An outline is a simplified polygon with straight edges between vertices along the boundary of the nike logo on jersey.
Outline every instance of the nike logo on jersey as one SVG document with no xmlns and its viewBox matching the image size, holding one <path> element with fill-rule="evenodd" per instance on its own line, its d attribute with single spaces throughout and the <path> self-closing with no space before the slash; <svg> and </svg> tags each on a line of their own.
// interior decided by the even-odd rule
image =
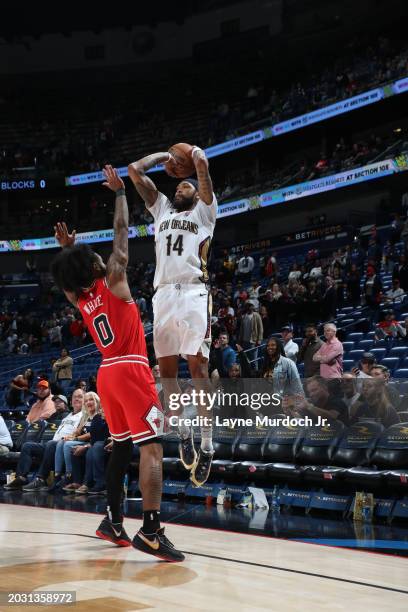
<svg viewBox="0 0 408 612">
<path fill-rule="evenodd" d="M 206 294 L 202 293 L 204 294 L 199 294 L 200 298 L 201 297 L 208 295 Z"/>
<path fill-rule="evenodd" d="M 139 538 L 151 548 L 154 550 L 158 550 L 159 546 L 159 541 L 156 539 L 152 541 L 147 538 L 141 533 L 139 531 L 138 536 Z"/>
</svg>

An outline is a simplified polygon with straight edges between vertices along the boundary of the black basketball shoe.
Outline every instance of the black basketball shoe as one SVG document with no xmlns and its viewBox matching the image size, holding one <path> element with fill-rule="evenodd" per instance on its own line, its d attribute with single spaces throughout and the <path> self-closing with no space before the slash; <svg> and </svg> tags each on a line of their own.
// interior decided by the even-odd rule
<svg viewBox="0 0 408 612">
<path fill-rule="evenodd" d="M 197 458 L 197 454 L 194 446 L 194 442 L 193 429 L 190 429 L 190 435 L 184 439 L 182 438 L 179 443 L 179 453 L 181 461 L 186 470 L 190 470 L 192 469 Z"/>
<path fill-rule="evenodd" d="M 133 547 L 145 553 L 150 554 L 168 562 L 180 562 L 185 559 L 184 554 L 177 550 L 164 534 L 164 528 L 160 528 L 155 534 L 146 534 L 141 530 L 136 534 L 133 540 Z"/>
<path fill-rule="evenodd" d="M 198 457 L 196 462 L 192 470 L 190 475 L 190 479 L 196 487 L 201 487 L 207 480 L 209 476 L 211 468 L 212 459 L 214 455 L 214 451 L 206 451 L 200 448 L 198 452 Z"/>
<path fill-rule="evenodd" d="M 100 538 L 111 542 L 121 547 L 128 547 L 132 545 L 132 543 L 129 537 L 124 529 L 122 524 L 112 523 L 106 516 L 101 523 L 96 531 L 96 535 Z"/>
</svg>

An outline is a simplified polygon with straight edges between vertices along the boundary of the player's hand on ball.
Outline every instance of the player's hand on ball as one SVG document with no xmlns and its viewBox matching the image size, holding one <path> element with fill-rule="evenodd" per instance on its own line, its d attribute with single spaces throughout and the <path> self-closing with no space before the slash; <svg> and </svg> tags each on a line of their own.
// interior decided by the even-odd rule
<svg viewBox="0 0 408 612">
<path fill-rule="evenodd" d="M 164 168 L 166 173 L 170 176 L 174 178 L 182 178 L 180 175 L 181 170 L 181 166 L 180 165 L 173 156 L 169 150 L 169 159 L 168 161 L 164 163 Z"/>
<path fill-rule="evenodd" d="M 208 166 L 208 161 L 205 152 L 200 148 L 196 146 L 194 146 L 191 153 L 194 164 L 201 161 L 205 162 Z"/>
<path fill-rule="evenodd" d="M 75 242 L 76 230 L 73 230 L 71 234 L 69 234 L 66 223 L 64 222 L 58 222 L 54 228 L 55 234 L 55 238 L 61 247 L 66 247 L 73 246 Z"/>
<path fill-rule="evenodd" d="M 115 192 L 121 189 L 126 189 L 123 181 L 118 174 L 117 170 L 110 165 L 106 165 L 103 170 L 103 173 L 106 180 L 102 185 L 106 187 Z"/>
</svg>

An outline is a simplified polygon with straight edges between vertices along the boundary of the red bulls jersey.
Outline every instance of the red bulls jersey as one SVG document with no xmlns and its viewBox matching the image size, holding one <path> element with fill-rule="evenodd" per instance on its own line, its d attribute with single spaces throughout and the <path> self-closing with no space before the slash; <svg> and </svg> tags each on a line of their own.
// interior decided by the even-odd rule
<svg viewBox="0 0 408 612">
<path fill-rule="evenodd" d="M 106 278 L 96 279 L 93 286 L 78 299 L 78 306 L 90 333 L 104 359 L 125 356 L 143 356 L 145 361 L 147 355 L 144 331 L 138 307 L 133 300 L 125 301 L 115 296 L 108 287 Z"/>
</svg>

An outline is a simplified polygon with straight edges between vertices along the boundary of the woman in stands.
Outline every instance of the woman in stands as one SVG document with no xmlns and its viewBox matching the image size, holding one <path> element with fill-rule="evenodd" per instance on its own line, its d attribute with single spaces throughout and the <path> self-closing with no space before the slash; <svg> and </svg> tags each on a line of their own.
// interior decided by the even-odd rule
<svg viewBox="0 0 408 612">
<path fill-rule="evenodd" d="M 64 444 L 73 439 L 75 432 L 74 434 L 63 437 L 57 444 L 55 455 L 55 485 L 58 487 L 69 483 L 72 475 L 66 468 L 65 470 L 65 479 L 62 479 L 62 474 L 64 471 L 65 466 L 64 453 Z M 81 419 L 79 425 L 86 422 L 88 415 L 87 410 L 84 403 L 85 395 L 82 389 L 76 389 L 73 393 L 71 399 L 71 404 L 75 413 L 77 413 L 79 406 L 82 413 Z"/>
<path fill-rule="evenodd" d="M 30 388 L 34 377 L 34 373 L 31 368 L 27 368 L 24 373 L 16 376 L 11 382 L 8 390 L 6 393 L 6 401 L 7 405 L 11 408 L 15 408 L 23 403 L 29 393 Z"/>
<path fill-rule="evenodd" d="M 352 405 L 350 411 L 350 424 L 353 424 L 354 422 L 367 420 L 380 422 L 386 428 L 400 421 L 399 415 L 393 407 L 386 391 L 386 386 L 384 380 L 380 378 L 367 378 L 362 380 L 362 391 L 360 396 L 360 400 Z"/>
<path fill-rule="evenodd" d="M 273 392 L 282 395 L 304 395 L 304 393 L 299 374 L 295 364 L 292 360 L 285 357 L 283 345 L 280 339 L 272 337 L 267 341 L 266 349 L 260 374 L 261 377 L 273 385 Z"/>
<path fill-rule="evenodd" d="M 105 492 L 105 459 L 108 455 L 105 451 L 105 446 L 109 435 L 109 431 L 99 397 L 95 392 L 88 392 L 85 397 L 85 404 L 89 413 L 94 412 L 94 416 L 90 420 L 89 427 L 86 423 L 82 430 L 81 434 L 84 441 L 89 434 L 89 440 L 84 444 L 75 446 L 72 450 L 72 473 L 73 483 L 64 487 L 64 491 L 71 493 L 88 494 L 101 494 Z M 91 489 L 91 482 L 94 486 Z"/>
<path fill-rule="evenodd" d="M 93 392 L 89 392 L 85 394 L 84 403 L 84 413 L 78 426 L 74 433 L 66 439 L 63 445 L 63 452 L 66 471 L 66 475 L 70 475 L 72 478 L 72 455 L 76 446 L 84 446 L 90 441 L 91 437 L 90 430 L 93 418 L 100 413 L 101 409 L 99 396 Z M 63 490 L 67 490 L 66 486 Z"/>
</svg>

